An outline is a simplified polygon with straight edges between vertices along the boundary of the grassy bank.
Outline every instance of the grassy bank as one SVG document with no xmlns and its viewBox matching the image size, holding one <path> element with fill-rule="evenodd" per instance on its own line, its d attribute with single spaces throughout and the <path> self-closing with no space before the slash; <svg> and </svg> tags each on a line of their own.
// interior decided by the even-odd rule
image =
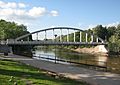
<svg viewBox="0 0 120 85">
<path fill-rule="evenodd" d="M 72 80 L 65 78 L 58 77 L 54 77 L 50 75 L 48 75 L 46 71 L 40 70 L 33 67 L 29 66 L 26 65 L 15 61 L 7 60 L 0 60 L 0 85 L 87 85 L 86 83 L 80 82 L 73 80 Z"/>
</svg>

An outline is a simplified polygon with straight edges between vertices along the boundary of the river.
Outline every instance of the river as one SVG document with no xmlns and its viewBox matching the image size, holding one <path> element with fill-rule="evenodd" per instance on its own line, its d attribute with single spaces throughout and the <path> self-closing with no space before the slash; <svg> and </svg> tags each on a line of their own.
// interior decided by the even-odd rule
<svg viewBox="0 0 120 85">
<path fill-rule="evenodd" d="M 120 56 L 114 56 L 98 55 L 93 55 L 80 53 L 74 52 L 73 51 L 60 48 L 59 49 L 57 48 L 58 49 L 51 48 L 39 47 L 39 49 L 35 49 L 35 51 L 33 51 L 33 56 L 34 54 L 33 58 L 40 59 L 48 61 L 55 62 L 55 58 L 57 60 L 59 61 L 56 61 L 57 63 L 70 64 L 71 64 L 71 63 L 76 65 L 79 66 L 94 68 L 95 67 L 99 67 L 96 69 L 104 69 L 105 66 L 107 70 L 108 71 L 118 73 L 120 73 Z"/>
</svg>

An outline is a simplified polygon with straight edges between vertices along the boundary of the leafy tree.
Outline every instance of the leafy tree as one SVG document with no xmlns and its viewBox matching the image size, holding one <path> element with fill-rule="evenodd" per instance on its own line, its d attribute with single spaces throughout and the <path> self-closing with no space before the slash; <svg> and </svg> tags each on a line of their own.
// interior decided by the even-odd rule
<svg viewBox="0 0 120 85">
<path fill-rule="evenodd" d="M 114 26 L 110 26 L 112 27 L 108 27 L 107 30 L 108 32 L 107 39 L 108 41 L 110 37 L 115 34 L 116 30 L 116 27 Z"/>
<path fill-rule="evenodd" d="M 8 22 L 4 20 L 0 20 L 0 40 L 13 39 L 14 39 L 22 35 L 29 33 L 27 30 L 27 27 L 23 25 L 19 25 L 14 22 Z"/>
<path fill-rule="evenodd" d="M 109 49 L 110 51 L 117 52 L 119 53 L 120 51 L 120 24 L 116 27 L 108 27 L 108 31 L 110 39 L 109 37 L 109 45 L 108 43 Z M 111 37 L 110 38 L 110 36 L 111 36 Z"/>
<path fill-rule="evenodd" d="M 101 26 L 103 25 L 99 25 L 94 28 L 93 29 L 93 33 L 104 40 L 106 39 L 108 31 L 107 33 L 107 31 L 106 27 Z"/>
<path fill-rule="evenodd" d="M 120 52 L 120 40 L 118 35 L 112 35 L 109 39 L 109 44 L 108 44 L 110 52 L 111 51 L 116 52 Z"/>
<path fill-rule="evenodd" d="M 116 34 L 119 38 L 120 40 L 120 25 L 119 23 L 116 30 Z"/>
</svg>

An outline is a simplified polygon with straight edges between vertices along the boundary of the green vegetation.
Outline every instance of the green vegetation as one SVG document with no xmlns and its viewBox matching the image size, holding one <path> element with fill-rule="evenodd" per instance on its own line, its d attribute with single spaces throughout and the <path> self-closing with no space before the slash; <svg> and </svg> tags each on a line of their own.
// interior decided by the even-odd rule
<svg viewBox="0 0 120 85">
<path fill-rule="evenodd" d="M 27 31 L 27 27 L 22 24 L 20 25 L 16 24 L 18 23 L 12 22 L 8 22 L 4 20 L 0 20 L 0 41 L 3 40 L 1 41 L 9 39 L 14 39 L 21 36 L 26 34 L 30 32 Z M 23 55 L 28 56 L 30 56 L 31 58 L 32 54 L 31 51 L 32 47 L 30 46 L 14 46 L 16 47 L 12 46 L 13 52 L 15 54 Z M 32 41 L 32 36 L 29 36 L 30 41 L 31 39 Z M 25 39 L 21 39 L 23 40 L 27 40 L 28 38 L 23 38 Z"/>
<path fill-rule="evenodd" d="M 66 78 L 60 77 L 56 77 L 52 76 L 49 74 L 47 74 L 47 71 L 40 70 L 27 65 L 25 65 L 21 63 L 9 60 L 0 60 L 0 85 L 88 85 L 88 84 L 80 82 L 73 80 L 68 79 Z"/>
<path fill-rule="evenodd" d="M 0 20 L 0 40 L 13 39 L 14 39 L 22 35 L 29 33 L 27 30 L 27 27 L 23 25 L 24 24 L 19 25 L 16 23 L 12 22 L 8 22 L 4 20 Z M 31 38 L 31 37 L 30 36 L 30 38 Z"/>
</svg>

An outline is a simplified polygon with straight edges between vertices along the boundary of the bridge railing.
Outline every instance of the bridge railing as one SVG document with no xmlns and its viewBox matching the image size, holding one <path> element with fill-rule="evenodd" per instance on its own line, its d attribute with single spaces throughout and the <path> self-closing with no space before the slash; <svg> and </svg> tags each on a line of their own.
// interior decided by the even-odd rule
<svg viewBox="0 0 120 85">
<path fill-rule="evenodd" d="M 0 45 L 5 45 L 7 42 L 3 40 L 1 42 L 0 40 Z"/>
<path fill-rule="evenodd" d="M 57 42 L 53 41 L 21 41 L 11 40 L 7 40 L 7 44 L 10 45 L 97 45 L 106 44 L 102 42 L 61 42 L 55 41 Z"/>
</svg>

